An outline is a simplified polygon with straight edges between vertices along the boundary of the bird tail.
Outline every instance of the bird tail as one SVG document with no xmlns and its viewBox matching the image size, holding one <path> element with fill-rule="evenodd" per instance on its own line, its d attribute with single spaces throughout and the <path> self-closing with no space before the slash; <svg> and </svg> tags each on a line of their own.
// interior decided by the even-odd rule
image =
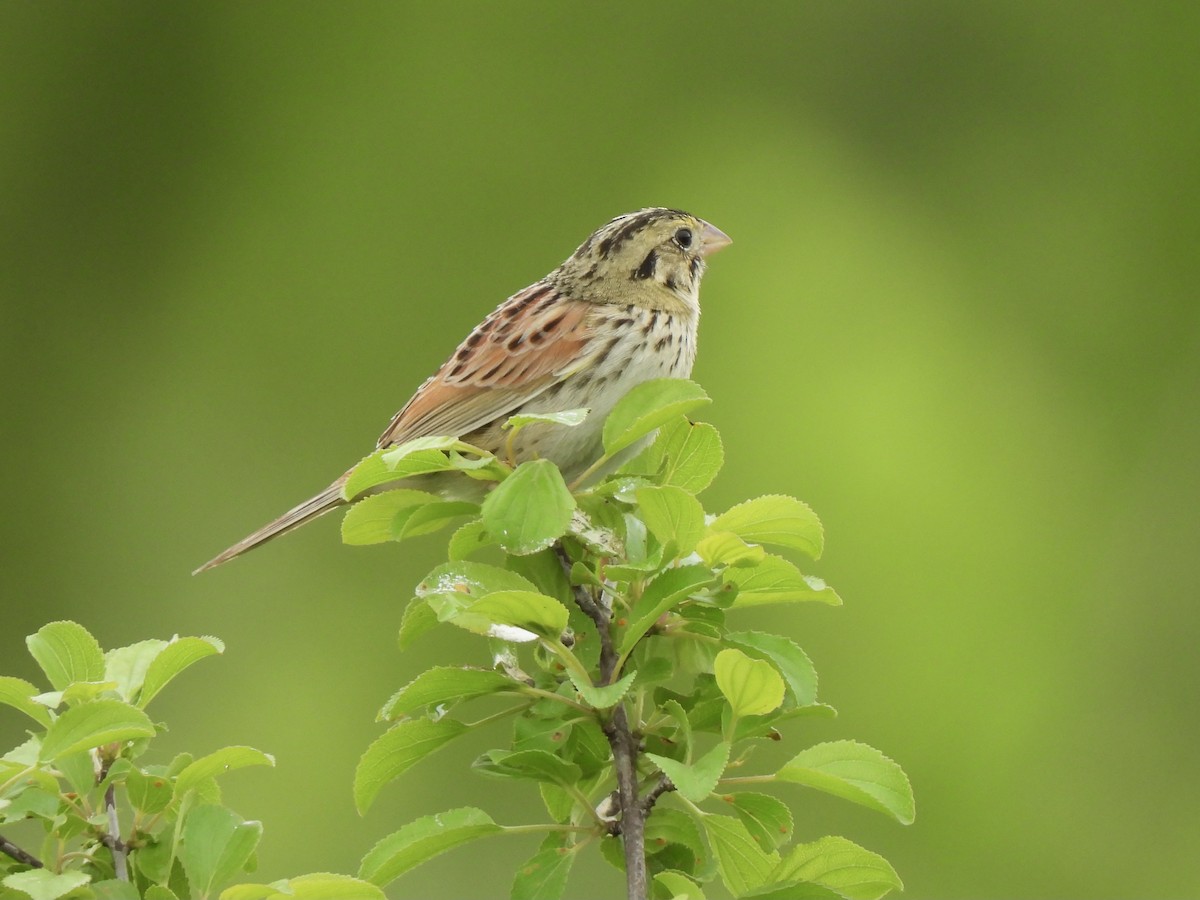
<svg viewBox="0 0 1200 900">
<path fill-rule="evenodd" d="M 327 488 L 241 540 L 195 570 L 193 576 L 222 564 L 275 537 L 288 532 L 301 525 L 347 502 L 342 495 L 343 477 Z"/>
</svg>

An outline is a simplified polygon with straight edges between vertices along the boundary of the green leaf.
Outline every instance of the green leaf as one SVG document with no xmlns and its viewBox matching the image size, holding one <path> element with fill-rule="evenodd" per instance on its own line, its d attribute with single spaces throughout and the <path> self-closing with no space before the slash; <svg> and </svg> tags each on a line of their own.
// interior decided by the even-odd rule
<svg viewBox="0 0 1200 900">
<path fill-rule="evenodd" d="M 152 775 L 135 768 L 128 772 L 125 783 L 128 799 L 132 806 L 141 812 L 152 814 L 166 809 L 172 799 L 174 788 L 169 778 L 159 775 Z"/>
<path fill-rule="evenodd" d="M 114 879 L 93 883 L 88 887 L 92 894 L 92 900 L 143 900 L 142 895 L 132 883 Z"/>
<path fill-rule="evenodd" d="M 473 561 L 457 561 L 443 564 L 431 571 L 416 587 L 417 597 L 427 598 L 438 595 L 455 595 L 469 602 L 499 591 L 537 591 L 536 586 L 521 575 L 499 567 Z"/>
<path fill-rule="evenodd" d="M 43 727 L 48 727 L 52 721 L 47 707 L 31 699 L 39 693 L 37 688 L 30 683 L 18 678 L 7 676 L 0 676 L 0 703 L 10 706 L 24 713 Z"/>
<path fill-rule="evenodd" d="M 828 836 L 811 843 L 799 845 L 792 849 L 772 875 L 772 882 L 797 881 L 820 884 L 833 890 L 848 900 L 878 900 L 892 890 L 903 890 L 902 882 L 892 866 L 882 857 L 842 837 Z"/>
<path fill-rule="evenodd" d="M 446 707 L 465 700 L 497 692 L 518 690 L 521 686 L 512 680 L 498 673 L 480 669 L 452 667 L 434 667 L 422 673 L 394 694 L 380 711 L 378 720 L 395 720 L 431 706 Z"/>
<path fill-rule="evenodd" d="M 798 706 L 808 706 L 816 703 L 817 685 L 817 674 L 810 659 L 801 648 L 789 639 L 780 635 L 755 632 L 736 632 L 725 635 L 725 642 L 736 646 L 756 658 L 769 660 L 779 671 Z"/>
<path fill-rule="evenodd" d="M 421 439 L 423 446 L 413 447 L 414 442 L 397 447 L 380 449 L 367 456 L 354 467 L 342 489 L 343 498 L 353 500 L 372 488 L 419 475 L 452 470 L 453 466 L 444 450 L 459 444 L 454 438 Z"/>
<path fill-rule="evenodd" d="M 465 559 L 482 548 L 494 545 L 494 540 L 487 532 L 482 520 L 474 520 L 459 527 L 451 536 L 448 542 L 447 555 L 451 561 L 457 561 Z"/>
<path fill-rule="evenodd" d="M 645 835 L 647 851 L 652 853 L 668 844 L 677 844 L 686 848 L 691 852 L 696 865 L 700 865 L 707 851 L 695 819 L 683 811 L 666 807 L 660 804 L 653 808 L 646 822 Z"/>
<path fill-rule="evenodd" d="M 106 693 L 115 693 L 117 689 L 117 683 L 113 681 L 99 681 L 95 682 L 75 682 L 59 693 L 59 705 L 64 704 L 75 706 L 91 701 Z"/>
<path fill-rule="evenodd" d="M 656 379 L 639 384 L 629 391 L 616 405 L 604 422 L 602 436 L 605 453 L 610 456 L 631 445 L 673 419 L 712 401 L 699 385 L 689 381 L 678 379 Z"/>
<path fill-rule="evenodd" d="M 725 531 L 710 531 L 697 543 L 696 551 L 708 567 L 725 566 L 747 566 L 759 563 L 766 557 L 766 550 L 758 544 L 748 544 L 736 535 Z"/>
<path fill-rule="evenodd" d="M 707 423 L 691 423 L 686 416 L 681 415 L 662 425 L 653 443 L 634 459 L 619 470 L 621 474 L 644 475 L 660 484 L 680 487 L 694 495 L 706 488 L 713 480 L 723 464 L 724 456 L 720 438 L 715 428 Z"/>
<path fill-rule="evenodd" d="M 510 893 L 511 900 L 559 900 L 564 894 L 572 864 L 577 854 L 562 846 L 556 836 L 552 836 L 534 856 L 527 860 L 518 868 Z"/>
<path fill-rule="evenodd" d="M 677 556 L 686 556 L 693 551 L 705 530 L 704 511 L 700 503 L 690 494 L 681 488 L 671 486 L 639 488 L 635 493 L 642 518 L 650 532 L 665 546 L 670 542 L 674 544 Z"/>
<path fill-rule="evenodd" d="M 411 600 L 405 610 L 398 636 L 398 642 L 400 650 L 407 650 L 417 638 L 431 630 L 438 624 L 437 614 L 423 598 L 416 597 Z"/>
<path fill-rule="evenodd" d="M 915 803 L 908 778 L 898 764 L 874 748 L 854 741 L 836 741 L 818 744 L 800 753 L 781 768 L 776 776 L 778 780 L 806 785 L 890 815 L 903 824 L 911 824 L 915 817 Z"/>
<path fill-rule="evenodd" d="M 141 641 L 128 646 L 110 650 L 105 655 L 105 680 L 115 682 L 118 693 L 128 702 L 134 702 L 143 684 L 149 665 L 167 645 L 166 641 L 154 639 Z"/>
<path fill-rule="evenodd" d="M 514 429 L 519 430 L 530 424 L 542 423 L 573 427 L 580 425 L 586 418 L 591 410 L 584 408 L 576 408 L 559 412 L 541 413 L 523 413 L 510 416 L 503 426 L 504 429 Z"/>
<path fill-rule="evenodd" d="M 480 809 L 467 807 L 452 810 L 418 819 L 383 839 L 368 852 L 360 865 L 359 876 L 379 886 L 385 885 L 404 873 L 426 861 L 451 849 L 477 839 L 502 832 L 502 828 Z"/>
<path fill-rule="evenodd" d="M 729 700 L 734 716 L 764 715 L 777 709 L 782 704 L 785 688 L 783 680 L 774 667 L 766 661 L 753 659 L 738 649 L 726 649 L 718 653 L 714 662 L 714 671 L 718 686 L 723 695 Z"/>
<path fill-rule="evenodd" d="M 579 766 L 545 750 L 532 749 L 528 750 L 508 751 L 494 750 L 484 754 L 475 761 L 472 767 L 482 773 L 499 777 L 525 779 L 571 787 L 583 777 Z"/>
<path fill-rule="evenodd" d="M 258 822 L 241 820 L 239 816 L 221 806 L 203 805 L 192 809 L 184 821 L 179 857 L 192 889 L 201 897 L 208 897 L 213 890 L 231 879 L 245 867 L 261 837 L 262 825 Z"/>
<path fill-rule="evenodd" d="M 384 894 L 378 886 L 349 876 L 326 873 L 318 873 L 281 880 L 268 885 L 238 885 L 225 890 L 220 896 L 220 900 L 275 900 L 280 897 L 289 900 L 387 900 Z"/>
<path fill-rule="evenodd" d="M 707 567 L 690 565 L 668 569 L 655 578 L 645 589 L 630 611 L 628 627 L 621 638 L 619 650 L 621 656 L 626 656 L 662 615 L 691 594 L 712 583 L 713 575 Z"/>
<path fill-rule="evenodd" d="M 372 742 L 359 761 L 354 777 L 354 798 L 359 813 L 364 814 L 373 803 L 381 788 L 421 760 L 467 730 L 467 725 L 452 719 L 431 720 L 419 719 L 400 723 Z"/>
<path fill-rule="evenodd" d="M 602 686 L 595 686 L 584 682 L 581 676 L 573 671 L 569 670 L 568 675 L 573 685 L 587 704 L 595 709 L 607 709 L 616 705 L 628 691 L 632 685 L 638 672 L 632 671 L 613 684 Z"/>
<path fill-rule="evenodd" d="M 33 869 L 28 871 L 9 875 L 0 880 L 5 886 L 24 893 L 34 900 L 56 900 L 90 881 L 90 876 L 82 872 L 72 871 L 56 874 L 47 869 Z"/>
<path fill-rule="evenodd" d="M 395 540 L 402 540 L 438 531 L 454 520 L 469 515 L 477 515 L 480 508 L 478 504 L 464 501 L 438 501 L 415 507 L 408 515 L 401 514 L 393 523 L 393 535 Z"/>
<path fill-rule="evenodd" d="M 138 699 L 137 705 L 143 708 L 172 680 L 183 671 L 200 660 L 224 652 L 224 645 L 219 639 L 210 636 L 173 638 L 151 662 L 148 666 Z"/>
<path fill-rule="evenodd" d="M 728 889 L 736 898 L 764 885 L 779 862 L 779 853 L 772 851 L 768 852 L 760 848 L 746 828 L 739 820 L 730 817 L 711 815 L 703 818 L 703 824 L 716 857 L 721 878 Z"/>
<path fill-rule="evenodd" d="M 668 900 L 706 900 L 705 896 L 700 887 L 685 876 L 678 872 L 672 871 L 665 871 L 654 875 L 653 880 L 655 887 L 653 897 Z"/>
<path fill-rule="evenodd" d="M 412 514 L 414 508 L 440 501 L 436 495 L 423 491 L 407 489 L 397 489 L 367 496 L 357 502 L 348 510 L 342 522 L 341 531 L 343 544 L 361 546 L 387 542 L 395 539 L 394 524 L 399 516 Z"/>
<path fill-rule="evenodd" d="M 703 756 L 690 765 L 671 758 L 649 753 L 645 754 L 672 782 L 681 796 L 694 803 L 700 803 L 713 792 L 728 763 L 731 748 L 729 744 L 721 741 Z"/>
<path fill-rule="evenodd" d="M 739 792 L 730 795 L 726 798 L 732 805 L 740 820 L 762 848 L 776 848 L 791 840 L 794 828 L 793 818 L 786 804 L 774 797 L 766 794 L 751 792 Z"/>
<path fill-rule="evenodd" d="M 766 555 L 756 566 L 727 569 L 724 574 L 727 581 L 732 582 L 738 586 L 738 592 L 733 607 L 744 607 L 786 602 L 815 601 L 833 605 L 841 605 L 841 598 L 820 579 L 803 575 L 792 563 L 778 556 Z"/>
<path fill-rule="evenodd" d="M 575 507 L 575 501 L 556 466 L 548 460 L 537 460 L 524 463 L 487 495 L 482 507 L 482 520 L 487 530 L 507 552 L 520 555 L 536 552 L 550 546 L 568 530 Z"/>
<path fill-rule="evenodd" d="M 154 737 L 155 726 L 143 712 L 121 701 L 102 699 L 67 709 L 48 728 L 42 742 L 39 759 L 49 761 L 72 753 L 97 747 L 108 743 Z"/>
<path fill-rule="evenodd" d="M 729 531 L 751 542 L 777 545 L 799 550 L 814 559 L 819 558 L 823 549 L 823 531 L 820 521 L 810 507 L 795 498 L 782 495 L 766 495 L 737 505 L 721 515 L 711 524 L 712 531 Z"/>
<path fill-rule="evenodd" d="M 275 766 L 274 758 L 270 755 L 251 747 L 234 745 L 220 749 L 187 764 L 179 773 L 175 781 L 174 794 L 175 801 L 181 801 L 189 791 L 199 788 L 208 780 L 231 770 L 251 766 Z"/>
<path fill-rule="evenodd" d="M 531 639 L 510 631 L 515 628 L 556 642 L 568 625 L 569 613 L 567 608 L 556 599 L 534 591 L 511 590 L 493 592 L 472 604 L 450 621 L 473 632 L 518 642 Z"/>
<path fill-rule="evenodd" d="M 54 689 L 62 691 L 74 682 L 94 682 L 104 680 L 104 660 L 103 653 L 95 638 L 82 626 L 72 621 L 55 621 L 44 626 L 26 639 L 29 651 L 46 675 Z"/>
<path fill-rule="evenodd" d="M 169 889 L 158 884 L 152 884 L 147 888 L 144 896 L 144 900 L 179 900 L 178 896 Z M 138 858 L 144 858 L 144 850 L 142 855 Z"/>
</svg>

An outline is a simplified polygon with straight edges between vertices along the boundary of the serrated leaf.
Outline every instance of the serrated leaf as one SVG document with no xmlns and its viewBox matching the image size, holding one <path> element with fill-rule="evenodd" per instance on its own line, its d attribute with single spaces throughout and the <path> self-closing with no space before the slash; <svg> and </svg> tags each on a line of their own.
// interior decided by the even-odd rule
<svg viewBox="0 0 1200 900">
<path fill-rule="evenodd" d="M 631 445 L 673 419 L 712 401 L 699 385 L 686 380 L 665 378 L 643 382 L 630 390 L 616 405 L 606 419 L 601 432 L 605 454 L 612 455 Z"/>
<path fill-rule="evenodd" d="M 545 846 L 518 867 L 510 892 L 510 900 L 559 900 L 564 894 L 572 864 L 577 854 L 553 841 L 550 846 Z"/>
<path fill-rule="evenodd" d="M 21 679 L 8 676 L 0 676 L 0 704 L 8 705 L 24 713 L 43 727 L 49 726 L 51 722 L 51 717 L 46 707 L 32 699 L 38 692 L 37 688 L 32 684 Z"/>
<path fill-rule="evenodd" d="M 170 779 L 165 776 L 148 774 L 136 768 L 129 771 L 126 776 L 125 785 L 130 804 L 143 813 L 153 814 L 167 808 L 173 797 L 174 787 Z"/>
<path fill-rule="evenodd" d="M 607 709 L 616 705 L 628 691 L 632 685 L 638 673 L 633 670 L 613 684 L 602 686 L 596 686 L 583 682 L 581 675 L 569 669 L 568 675 L 573 685 L 587 704 L 595 709 Z"/>
<path fill-rule="evenodd" d="M 738 820 L 730 817 L 711 815 L 702 820 L 716 858 L 721 877 L 728 890 L 737 898 L 766 883 L 779 861 L 779 854 L 774 851 L 765 851 L 759 847 L 744 825 Z"/>
<path fill-rule="evenodd" d="M 365 814 L 382 788 L 418 762 L 467 730 L 463 723 L 448 718 L 435 721 L 424 719 L 401 722 L 371 743 L 357 764 L 354 781 L 354 798 L 359 814 Z"/>
<path fill-rule="evenodd" d="M 496 672 L 480 669 L 452 667 L 434 667 L 422 673 L 394 694 L 380 711 L 378 718 L 382 720 L 394 720 L 431 706 L 446 707 L 465 700 L 497 692 L 517 690 L 520 686 L 511 679 Z"/>
<path fill-rule="evenodd" d="M 724 573 L 726 581 L 736 584 L 738 588 L 737 596 L 733 604 L 735 608 L 787 602 L 815 601 L 833 605 L 841 605 L 841 598 L 821 580 L 803 575 L 792 563 L 778 556 L 767 555 L 756 565 L 748 567 L 729 568 Z"/>
<path fill-rule="evenodd" d="M 418 475 L 447 471 L 453 468 L 445 452 L 435 448 L 415 450 L 398 459 L 392 455 L 401 448 L 381 448 L 363 459 L 352 469 L 342 489 L 343 498 L 352 501 L 370 489 Z M 395 465 L 389 465 L 385 457 L 395 458 Z"/>
<path fill-rule="evenodd" d="M 802 649 L 788 638 L 779 635 L 756 632 L 736 632 L 725 635 L 725 643 L 735 645 L 753 657 L 768 660 L 775 665 L 784 679 L 797 706 L 808 706 L 816 703 L 817 685 L 817 674 L 811 661 Z"/>
<path fill-rule="evenodd" d="M 55 621 L 44 626 L 26 639 L 29 651 L 46 675 L 54 689 L 62 691 L 74 682 L 95 682 L 104 680 L 104 662 L 103 653 L 95 638 L 82 626 L 72 621 Z"/>
<path fill-rule="evenodd" d="M 712 531 L 729 531 L 749 542 L 771 544 L 799 550 L 814 559 L 820 558 L 823 548 L 823 531 L 820 521 L 810 507 L 795 498 L 782 495 L 767 495 L 738 504 L 719 516 L 711 524 Z"/>
<path fill-rule="evenodd" d="M 523 413 L 511 416 L 507 420 L 502 427 L 506 429 L 515 429 L 519 430 L 528 425 L 538 423 L 552 424 L 570 427 L 574 427 L 583 423 L 591 410 L 587 408 L 575 408 L 559 412 L 537 413 Z"/>
<path fill-rule="evenodd" d="M 438 501 L 411 508 L 411 513 L 398 515 L 392 524 L 393 540 L 403 540 L 438 531 L 454 520 L 469 515 L 477 515 L 480 509 L 478 504 L 464 501 Z"/>
<path fill-rule="evenodd" d="M 174 799 L 179 802 L 192 790 L 199 788 L 208 780 L 235 769 L 252 766 L 275 766 L 274 757 L 252 747 L 236 745 L 223 748 L 188 763 L 179 773 L 175 781 Z"/>
<path fill-rule="evenodd" d="M 368 496 L 356 502 L 345 514 L 341 527 L 342 541 L 347 545 L 364 546 L 395 540 L 394 524 L 398 517 L 406 513 L 410 514 L 417 507 L 441 501 L 436 495 L 423 491 L 408 489 L 396 489 Z"/>
<path fill-rule="evenodd" d="M 463 597 L 468 601 L 476 600 L 496 591 L 537 591 L 536 585 L 519 574 L 500 567 L 472 561 L 457 561 L 440 565 L 429 573 L 416 587 L 416 595 L 424 598 L 441 594 L 455 594 Z"/>
<path fill-rule="evenodd" d="M 536 552 L 550 546 L 568 530 L 575 507 L 575 501 L 556 466 L 548 460 L 536 460 L 524 463 L 487 495 L 482 507 L 482 520 L 488 532 L 507 552 L 520 555 Z"/>
<path fill-rule="evenodd" d="M 848 900 L 878 900 L 892 890 L 903 890 L 902 882 L 892 866 L 882 857 L 842 837 L 828 836 L 811 843 L 799 845 L 791 850 L 772 875 L 772 882 L 798 881 L 824 885 Z"/>
<path fill-rule="evenodd" d="M 42 742 L 39 758 L 44 761 L 50 761 L 69 754 L 93 748 L 108 743 L 153 737 L 155 733 L 154 725 L 142 711 L 120 701 L 102 699 L 67 709 L 48 728 Z"/>
<path fill-rule="evenodd" d="M 766 557 L 766 551 L 762 546 L 755 544 L 748 544 L 736 535 L 726 531 L 710 531 L 698 542 L 695 550 L 708 567 L 725 566 L 735 566 L 739 567 L 755 565 Z"/>
<path fill-rule="evenodd" d="M 729 744 L 722 741 L 690 765 L 671 758 L 649 753 L 645 754 L 672 782 L 681 796 L 694 803 L 700 803 L 713 792 L 728 763 L 731 748 Z"/>
<path fill-rule="evenodd" d="M 718 653 L 714 662 L 714 672 L 718 686 L 730 704 L 735 716 L 764 715 L 774 711 L 782 704 L 785 687 L 782 677 L 769 662 L 753 659 L 738 649 L 726 649 Z"/>
<path fill-rule="evenodd" d="M 451 536 L 448 542 L 447 555 L 452 562 L 463 560 L 475 552 L 485 547 L 494 545 L 494 540 L 488 533 L 481 520 L 474 520 L 459 527 Z"/>
<path fill-rule="evenodd" d="M 781 768 L 776 775 L 778 780 L 806 785 L 890 815 L 904 824 L 911 824 L 915 816 L 915 803 L 908 778 L 898 764 L 874 748 L 854 741 L 835 741 L 818 744 L 800 753 Z"/>
<path fill-rule="evenodd" d="M 738 792 L 727 797 L 738 817 L 751 835 L 764 848 L 777 848 L 791 839 L 794 827 L 793 818 L 789 809 L 782 801 L 770 795 L 753 792 Z"/>
<path fill-rule="evenodd" d="M 695 818 L 681 810 L 665 807 L 660 804 L 654 807 L 645 824 L 645 836 L 647 851 L 651 853 L 657 848 L 672 843 L 686 847 L 692 854 L 698 866 L 706 855 L 706 848 Z"/>
<path fill-rule="evenodd" d="M 635 493 L 641 516 L 650 532 L 665 546 L 670 542 L 674 544 L 677 556 L 686 556 L 692 552 L 705 531 L 704 510 L 700 503 L 690 494 L 681 488 L 671 486 L 639 488 Z"/>
<path fill-rule="evenodd" d="M 488 634 L 508 640 L 522 639 L 503 630 L 506 628 L 516 628 L 556 642 L 568 625 L 569 611 L 560 601 L 535 591 L 510 590 L 493 592 L 473 603 L 462 612 L 451 619 L 454 624 L 479 634 Z"/>
<path fill-rule="evenodd" d="M 439 624 L 437 614 L 424 598 L 416 597 L 409 602 L 403 615 L 398 637 L 399 648 L 406 651 L 416 639 Z"/>
<path fill-rule="evenodd" d="M 480 809 L 467 807 L 420 818 L 381 840 L 364 857 L 360 866 L 359 876 L 381 887 L 420 864 L 453 848 L 477 839 L 502 832 L 502 828 Z"/>
<path fill-rule="evenodd" d="M 134 885 L 130 882 L 113 879 L 91 883 L 88 888 L 93 896 L 89 900 L 143 900 L 142 896 Z"/>
<path fill-rule="evenodd" d="M 178 854 L 192 889 L 202 897 L 207 897 L 213 889 L 225 883 L 244 868 L 262 835 L 262 824 L 254 821 L 242 821 L 240 817 L 223 807 L 212 805 L 200 805 L 189 812 L 183 824 L 182 841 Z"/>
<path fill-rule="evenodd" d="M 166 641 L 152 639 L 138 642 L 128 646 L 110 650 L 105 655 L 105 669 L 104 680 L 116 683 L 116 689 L 123 699 L 129 702 L 134 702 L 143 684 L 150 664 L 167 645 Z"/>
<path fill-rule="evenodd" d="M 219 639 L 210 636 L 173 638 L 149 664 L 138 697 L 137 705 L 143 708 L 172 680 L 190 666 L 203 659 L 213 655 L 218 655 L 224 652 L 224 645 Z"/>
<path fill-rule="evenodd" d="M 33 900 L 54 900 L 89 882 L 91 876 L 79 871 L 70 871 L 60 874 L 53 873 L 50 869 L 41 868 L 5 876 L 0 882 L 7 887 L 26 894 Z"/>
<path fill-rule="evenodd" d="M 649 583 L 630 611 L 629 624 L 621 638 L 619 649 L 622 656 L 626 656 L 663 614 L 685 598 L 711 583 L 714 578 L 710 570 L 701 566 L 682 566 L 665 570 Z"/>
<path fill-rule="evenodd" d="M 268 885 L 239 885 L 226 889 L 220 896 L 220 900 L 276 900 L 281 897 L 290 900 L 387 900 L 380 887 L 362 880 L 341 874 L 318 873 L 281 880 Z"/>
<path fill-rule="evenodd" d="M 507 751 L 495 750 L 484 754 L 473 763 L 473 768 L 482 773 L 499 777 L 524 779 L 555 784 L 562 786 L 573 786 L 583 776 L 579 766 L 545 750 L 531 749 L 529 750 Z"/>
<path fill-rule="evenodd" d="M 654 875 L 653 880 L 655 887 L 653 896 L 656 898 L 661 897 L 667 900 L 706 900 L 704 893 L 698 885 L 679 872 L 667 871 Z"/>
<path fill-rule="evenodd" d="M 706 488 L 713 480 L 723 464 L 724 454 L 720 438 L 715 428 L 707 423 L 691 423 L 686 416 L 679 416 L 661 426 L 653 443 L 618 471 L 622 474 L 643 475 L 660 484 L 677 486 L 694 495 Z"/>
</svg>

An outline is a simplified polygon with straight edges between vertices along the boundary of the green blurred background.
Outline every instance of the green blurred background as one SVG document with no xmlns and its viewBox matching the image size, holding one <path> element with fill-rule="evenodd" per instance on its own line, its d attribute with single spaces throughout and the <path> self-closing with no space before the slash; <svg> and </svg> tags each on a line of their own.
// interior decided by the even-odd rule
<svg viewBox="0 0 1200 900">
<path fill-rule="evenodd" d="M 846 607 L 757 612 L 747 623 L 789 631 L 807 648 L 841 717 L 791 732 L 788 751 L 828 738 L 862 738 L 903 763 L 918 792 L 918 822 L 907 830 L 857 807 L 794 791 L 800 838 L 839 832 L 891 858 L 914 898 L 1200 897 L 1196 560 L 1200 440 L 1200 305 L 1195 294 L 1200 143 L 1200 15 L 1195 4 L 1001 3 L 554 4 L 5 3 L 0 8 L 0 334 L 4 440 L 0 658 L 3 673 L 35 677 L 21 639 L 52 618 L 77 618 L 109 645 L 176 633 L 216 633 L 229 646 L 160 699 L 165 751 L 247 742 L 278 755 L 278 769 L 231 775 L 226 799 L 266 826 L 259 873 L 265 880 L 312 870 L 351 870 L 370 843 L 417 815 L 474 803 L 513 823 L 529 814 L 525 791 L 462 774 L 482 745 L 461 741 L 391 788 L 364 820 L 352 810 L 350 776 L 387 695 L 431 662 L 474 659 L 475 645 L 440 633 L 402 657 L 394 635 L 412 584 L 439 560 L 439 540 L 366 550 L 341 547 L 334 517 L 195 580 L 192 567 L 325 484 L 369 449 L 388 418 L 488 309 L 553 266 L 608 217 L 646 205 L 678 205 L 715 222 L 736 240 L 710 267 L 696 376 L 716 399 L 709 416 L 726 440 L 727 469 L 706 497 L 712 510 L 764 491 L 790 492 L 811 502 L 827 523 L 828 554 L 814 569 L 842 592 Z M 440 858 L 395 884 L 391 897 L 506 897 L 511 869 L 536 843 L 513 837 Z M 620 879 L 600 861 L 576 870 L 571 897 L 615 896 Z M 0 739 L 15 744 L 20 722 L 0 716 Z"/>
</svg>

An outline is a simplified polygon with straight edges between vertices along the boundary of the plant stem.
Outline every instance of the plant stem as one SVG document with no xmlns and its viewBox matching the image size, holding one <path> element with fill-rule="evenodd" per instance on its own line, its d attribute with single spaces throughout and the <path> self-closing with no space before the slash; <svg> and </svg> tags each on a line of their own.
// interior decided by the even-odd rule
<svg viewBox="0 0 1200 900">
<path fill-rule="evenodd" d="M 112 854 L 115 877 L 123 882 L 129 880 L 127 861 L 127 848 L 120 839 L 120 832 L 118 816 L 115 799 L 115 785 L 110 784 L 105 793 L 105 803 L 108 821 L 108 833 L 102 841 L 110 850 Z"/>
<path fill-rule="evenodd" d="M 624 853 L 627 883 L 627 900 L 648 900 L 648 879 L 645 855 L 645 836 L 644 831 L 646 811 L 639 801 L 637 764 L 638 742 L 630 727 L 625 700 L 616 705 L 604 729 L 612 751 L 621 816 L 619 824 Z M 614 683 L 620 676 L 621 661 L 615 648 L 610 624 L 611 614 L 596 598 L 586 585 L 575 586 L 574 594 L 577 605 L 594 622 L 600 642 L 599 662 L 600 686 Z M 559 544 L 554 548 L 569 577 L 571 559 Z"/>
<path fill-rule="evenodd" d="M 6 839 L 0 835 L 0 851 L 6 855 L 23 864 L 36 868 L 44 868 L 44 863 L 36 857 Z"/>
</svg>

